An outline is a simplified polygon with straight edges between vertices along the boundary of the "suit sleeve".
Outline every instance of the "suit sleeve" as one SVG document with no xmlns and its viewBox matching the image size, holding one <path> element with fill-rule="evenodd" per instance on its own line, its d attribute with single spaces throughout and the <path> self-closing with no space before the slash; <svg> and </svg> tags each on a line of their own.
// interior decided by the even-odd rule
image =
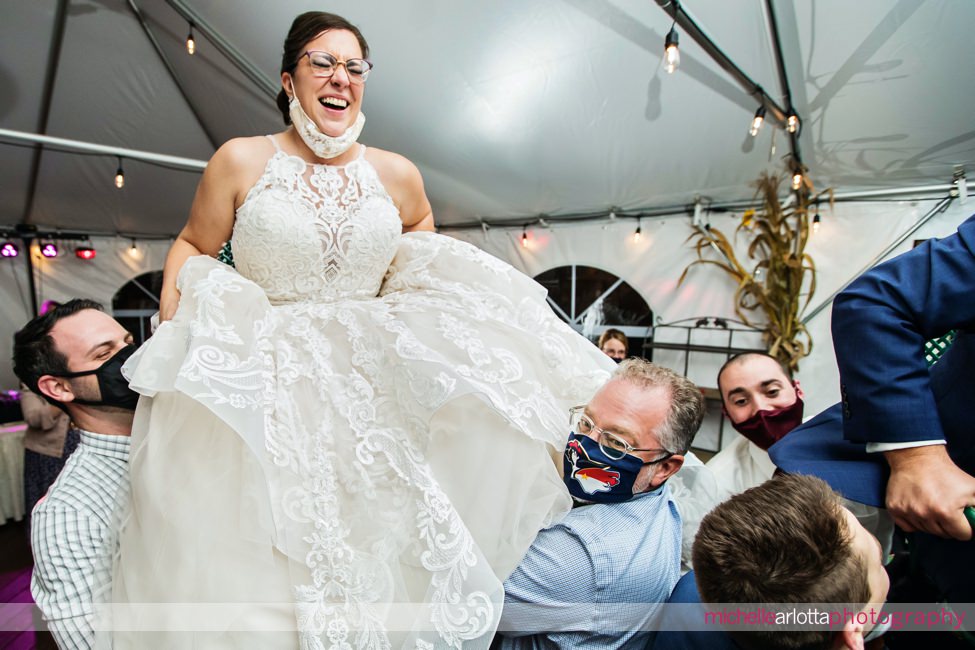
<svg viewBox="0 0 975 650">
<path fill-rule="evenodd" d="M 975 216 L 960 225 L 957 233 L 941 240 L 932 240 L 863 274 L 836 298 L 833 309 L 832 333 L 840 374 L 845 438 L 857 442 L 894 443 L 944 439 L 924 355 L 924 342 L 954 329 L 971 329 L 975 323 Z"/>
</svg>

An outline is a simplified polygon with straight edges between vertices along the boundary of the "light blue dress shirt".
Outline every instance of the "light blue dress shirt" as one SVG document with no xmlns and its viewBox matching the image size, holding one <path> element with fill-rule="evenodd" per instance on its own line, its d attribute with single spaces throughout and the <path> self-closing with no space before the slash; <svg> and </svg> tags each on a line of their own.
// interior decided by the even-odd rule
<svg viewBox="0 0 975 650">
<path fill-rule="evenodd" d="M 654 491 L 641 494 L 626 502 L 615 504 L 593 504 L 576 507 L 558 524 L 541 531 L 519 566 L 504 584 L 506 593 L 499 631 L 503 649 L 597 649 L 642 648 L 648 643 L 650 622 L 662 603 L 666 602 L 680 575 L 681 519 L 668 487 L 664 485 Z"/>
</svg>

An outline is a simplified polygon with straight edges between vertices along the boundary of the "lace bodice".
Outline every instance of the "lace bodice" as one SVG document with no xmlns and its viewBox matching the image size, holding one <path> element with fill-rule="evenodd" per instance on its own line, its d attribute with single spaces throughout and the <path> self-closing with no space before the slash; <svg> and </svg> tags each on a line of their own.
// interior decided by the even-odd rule
<svg viewBox="0 0 975 650">
<path fill-rule="evenodd" d="M 398 211 L 381 183 L 374 167 L 364 157 L 366 146 L 360 146 L 360 156 L 345 166 L 313 165 L 282 151 L 269 135 L 277 151 L 268 161 L 263 174 L 237 211 L 232 241 L 233 255 L 237 271 L 263 288 L 272 304 L 376 296 L 385 273 L 395 253 L 402 226 Z"/>
</svg>

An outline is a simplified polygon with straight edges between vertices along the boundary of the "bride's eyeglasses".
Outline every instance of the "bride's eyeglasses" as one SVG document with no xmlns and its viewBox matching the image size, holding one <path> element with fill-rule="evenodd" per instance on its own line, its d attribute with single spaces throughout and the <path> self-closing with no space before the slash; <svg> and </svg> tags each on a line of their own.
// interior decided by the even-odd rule
<svg viewBox="0 0 975 650">
<path fill-rule="evenodd" d="M 354 58 L 343 61 L 338 59 L 328 52 L 310 50 L 298 57 L 308 56 L 313 75 L 320 78 L 331 78 L 340 65 L 346 67 L 347 75 L 351 83 L 358 85 L 365 83 L 374 65 L 366 59 Z"/>
<path fill-rule="evenodd" d="M 618 460 L 633 452 L 653 452 L 665 455 L 657 459 L 651 463 L 661 462 L 674 455 L 674 453 L 662 448 L 642 449 L 634 447 L 624 440 L 617 434 L 598 427 L 584 412 L 585 406 L 577 406 L 570 409 L 570 424 L 574 432 L 589 437 L 594 430 L 598 435 L 598 443 L 603 453 L 611 459 Z"/>
</svg>

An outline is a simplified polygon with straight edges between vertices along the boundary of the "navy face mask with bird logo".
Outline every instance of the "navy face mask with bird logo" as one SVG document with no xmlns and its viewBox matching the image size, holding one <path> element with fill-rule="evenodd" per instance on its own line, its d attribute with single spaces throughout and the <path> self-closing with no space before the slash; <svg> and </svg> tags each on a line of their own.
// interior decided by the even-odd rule
<svg viewBox="0 0 975 650">
<path fill-rule="evenodd" d="M 571 495 L 580 500 L 598 503 L 619 503 L 630 499 L 634 496 L 633 489 L 638 473 L 644 464 L 640 459 L 628 454 L 620 459 L 612 459 L 606 456 L 597 442 L 586 436 L 573 432 L 569 437 L 563 459 L 564 481 Z"/>
</svg>

